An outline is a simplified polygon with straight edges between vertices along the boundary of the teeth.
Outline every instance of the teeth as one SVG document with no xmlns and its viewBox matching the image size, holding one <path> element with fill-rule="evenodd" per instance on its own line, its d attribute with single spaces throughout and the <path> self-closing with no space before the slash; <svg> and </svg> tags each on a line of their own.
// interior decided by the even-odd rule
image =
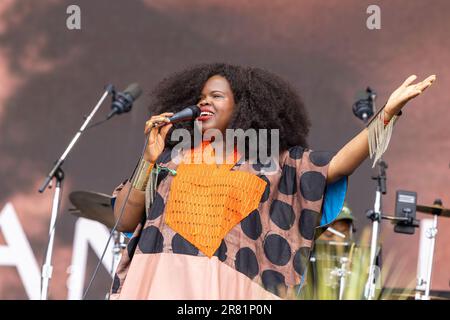
<svg viewBox="0 0 450 320">
<path fill-rule="evenodd" d="M 200 115 L 201 116 L 210 116 L 214 115 L 212 112 L 202 111 Z"/>
</svg>

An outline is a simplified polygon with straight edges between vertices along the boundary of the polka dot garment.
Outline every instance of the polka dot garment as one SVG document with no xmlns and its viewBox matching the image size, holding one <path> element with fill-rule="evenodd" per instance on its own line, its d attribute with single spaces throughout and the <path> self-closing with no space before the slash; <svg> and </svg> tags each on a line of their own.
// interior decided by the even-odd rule
<svg viewBox="0 0 450 320">
<path fill-rule="evenodd" d="M 250 213 L 226 234 L 213 257 L 237 272 L 236 277 L 244 276 L 265 290 L 279 297 L 284 297 L 302 283 L 314 238 L 316 228 L 320 225 L 323 200 L 326 189 L 326 181 L 328 166 L 333 154 L 328 152 L 312 151 L 298 146 L 282 152 L 278 161 L 272 161 L 267 164 L 251 164 L 247 162 L 234 166 L 231 170 L 248 172 L 256 175 L 266 183 L 258 208 Z M 160 253 L 206 258 L 204 253 L 164 223 L 165 208 L 170 192 L 170 185 L 174 178 L 171 174 L 158 177 L 158 185 L 153 205 L 144 212 L 142 223 L 138 225 L 127 247 L 127 254 L 123 255 L 114 278 L 111 291 L 112 295 L 119 295 L 133 261 L 138 255 L 156 255 Z M 160 156 L 160 163 L 176 171 L 177 166 L 165 152 Z M 120 190 L 120 185 L 116 190 Z"/>
</svg>

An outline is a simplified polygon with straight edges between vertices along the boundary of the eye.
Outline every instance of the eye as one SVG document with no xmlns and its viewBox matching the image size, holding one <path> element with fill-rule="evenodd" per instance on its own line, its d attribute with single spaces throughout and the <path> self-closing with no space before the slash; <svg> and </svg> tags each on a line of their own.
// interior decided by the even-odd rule
<svg viewBox="0 0 450 320">
<path fill-rule="evenodd" d="M 223 98 L 223 96 L 219 94 L 213 94 L 213 98 Z"/>
</svg>

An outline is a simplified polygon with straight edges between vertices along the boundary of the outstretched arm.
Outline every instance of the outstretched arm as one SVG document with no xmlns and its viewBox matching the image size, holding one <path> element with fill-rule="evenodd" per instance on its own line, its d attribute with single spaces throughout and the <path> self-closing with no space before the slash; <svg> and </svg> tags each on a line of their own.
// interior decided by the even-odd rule
<svg viewBox="0 0 450 320">
<path fill-rule="evenodd" d="M 342 148 L 339 151 L 332 159 L 329 165 L 327 182 L 330 183 L 334 182 L 345 176 L 351 175 L 356 168 L 369 156 L 368 134 L 368 130 L 365 128 Z M 390 120 L 392 116 L 398 114 L 407 102 L 421 94 L 425 90 L 437 79 L 435 75 L 430 76 L 424 80 L 416 84 L 412 84 L 417 78 L 414 74 L 406 79 L 404 83 L 392 93 L 388 100 L 384 109 L 386 120 Z"/>
</svg>

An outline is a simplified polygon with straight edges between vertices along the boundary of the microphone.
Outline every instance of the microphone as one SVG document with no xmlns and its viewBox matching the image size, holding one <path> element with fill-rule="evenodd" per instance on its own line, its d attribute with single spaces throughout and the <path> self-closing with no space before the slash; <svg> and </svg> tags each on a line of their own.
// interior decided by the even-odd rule
<svg viewBox="0 0 450 320">
<path fill-rule="evenodd" d="M 370 117 L 374 114 L 374 101 L 376 97 L 376 95 L 374 91 L 373 91 L 369 86 L 363 94 L 359 93 L 357 102 L 354 103 L 352 108 L 353 110 L 354 115 L 360 119 L 365 123 L 367 122 Z"/>
<path fill-rule="evenodd" d="M 142 90 L 137 83 L 132 83 L 123 92 L 119 92 L 114 96 L 113 100 L 111 107 L 112 111 L 108 114 L 107 119 L 108 120 L 115 115 L 130 111 L 132 107 L 133 102 L 139 98 L 142 93 Z"/>
<path fill-rule="evenodd" d="M 185 108 L 168 118 L 170 122 L 170 123 L 174 123 L 193 120 L 200 116 L 201 112 L 200 108 L 196 105 L 192 105 Z M 160 126 L 161 124 L 164 125 L 167 123 L 163 122 L 161 123 L 154 123 L 153 126 L 154 128 Z"/>
<path fill-rule="evenodd" d="M 196 105 L 192 105 L 187 107 L 180 111 L 174 114 L 173 116 L 169 117 L 169 121 L 172 123 L 193 120 L 200 116 L 201 112 L 200 108 Z"/>
</svg>

